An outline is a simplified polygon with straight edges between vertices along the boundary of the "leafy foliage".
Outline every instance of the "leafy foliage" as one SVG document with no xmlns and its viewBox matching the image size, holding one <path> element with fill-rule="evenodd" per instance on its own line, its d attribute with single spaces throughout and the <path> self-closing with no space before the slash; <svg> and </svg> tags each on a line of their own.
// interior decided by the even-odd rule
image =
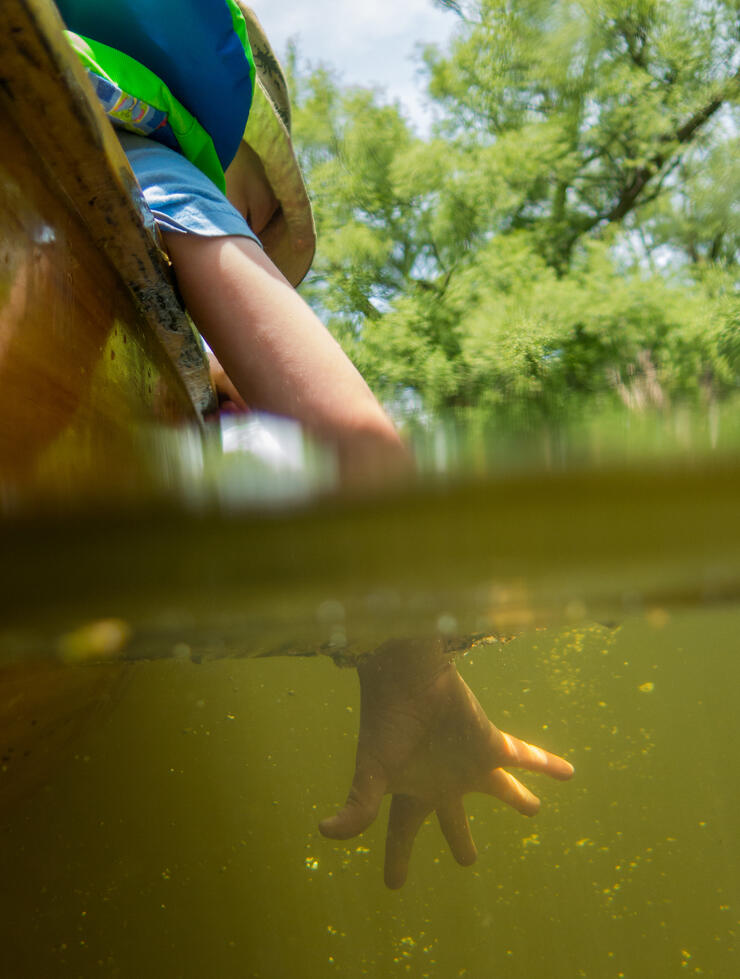
<svg viewBox="0 0 740 979">
<path fill-rule="evenodd" d="M 736 389 L 740 375 L 740 0 L 458 0 L 438 0 L 459 24 L 449 51 L 427 48 L 422 55 L 437 123 L 428 137 L 416 134 L 398 105 L 387 105 L 376 90 L 341 88 L 326 67 L 300 70 L 293 51 L 291 67 L 296 95 L 295 134 L 316 207 L 320 252 L 305 291 L 373 386 L 389 400 L 411 389 L 428 407 L 475 406 L 491 411 L 533 410 L 545 416 L 573 407 L 619 397 L 632 404 L 687 398 L 714 398 Z"/>
</svg>

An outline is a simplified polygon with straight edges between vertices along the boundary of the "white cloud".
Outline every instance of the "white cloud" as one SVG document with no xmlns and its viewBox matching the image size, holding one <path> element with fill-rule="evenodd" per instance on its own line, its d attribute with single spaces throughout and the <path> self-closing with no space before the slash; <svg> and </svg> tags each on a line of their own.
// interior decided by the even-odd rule
<svg viewBox="0 0 740 979">
<path fill-rule="evenodd" d="M 391 98 L 402 102 L 413 119 L 423 125 L 425 121 L 422 85 L 417 76 L 418 66 L 415 50 L 419 43 L 445 43 L 456 24 L 456 18 L 435 8 L 430 0 L 375 0 L 371 3 L 339 2 L 335 0 L 312 0 L 308 3 L 297 0 L 266 0 L 264 5 L 255 4 L 256 11 L 278 55 L 284 52 L 287 40 L 297 38 L 301 55 L 312 62 L 326 62 L 336 67 L 344 83 L 381 86 Z"/>
</svg>

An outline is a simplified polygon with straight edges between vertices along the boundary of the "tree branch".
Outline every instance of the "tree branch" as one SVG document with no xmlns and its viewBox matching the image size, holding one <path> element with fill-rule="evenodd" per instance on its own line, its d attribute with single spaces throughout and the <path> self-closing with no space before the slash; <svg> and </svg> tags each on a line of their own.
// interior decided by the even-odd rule
<svg viewBox="0 0 740 979">
<path fill-rule="evenodd" d="M 709 252 L 709 259 L 713 262 L 717 261 L 720 255 L 724 241 L 724 233 L 721 231 L 713 238 Z"/>
<path fill-rule="evenodd" d="M 624 189 L 617 204 L 604 218 L 610 223 L 620 221 L 634 208 L 645 187 L 664 165 L 668 156 L 668 151 L 661 150 L 645 165 L 637 169 L 629 183 Z M 662 137 L 661 141 L 665 144 L 684 144 L 690 142 L 696 133 L 721 107 L 734 91 L 740 89 L 740 70 L 730 80 L 718 94 L 682 125 L 673 134 Z"/>
</svg>

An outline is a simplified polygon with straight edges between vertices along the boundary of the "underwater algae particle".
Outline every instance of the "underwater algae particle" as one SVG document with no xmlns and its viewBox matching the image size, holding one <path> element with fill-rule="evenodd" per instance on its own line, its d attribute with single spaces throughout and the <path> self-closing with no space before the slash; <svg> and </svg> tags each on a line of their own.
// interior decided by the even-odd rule
<svg viewBox="0 0 740 979">
<path fill-rule="evenodd" d="M 567 628 L 554 634 L 551 639 L 551 644 L 542 657 L 548 671 L 549 681 L 553 689 L 567 697 L 572 703 L 576 697 L 589 702 L 593 700 L 596 692 L 597 680 L 592 674 L 594 656 L 597 650 L 603 655 L 608 655 L 617 637 L 617 632 L 598 623 L 590 623 L 575 627 Z"/>
</svg>

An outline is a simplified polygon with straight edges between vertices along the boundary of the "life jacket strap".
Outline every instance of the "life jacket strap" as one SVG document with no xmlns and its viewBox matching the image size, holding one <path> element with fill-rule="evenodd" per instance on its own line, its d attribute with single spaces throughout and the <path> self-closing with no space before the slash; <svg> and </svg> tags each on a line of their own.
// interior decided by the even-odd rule
<svg viewBox="0 0 740 979">
<path fill-rule="evenodd" d="M 69 40 L 85 68 L 104 109 L 114 125 L 151 137 L 181 152 L 221 189 L 225 193 L 225 176 L 211 137 L 195 118 L 172 94 L 168 87 L 156 74 L 134 59 L 112 47 L 66 30 Z"/>
<path fill-rule="evenodd" d="M 142 136 L 153 137 L 180 152 L 180 148 L 168 122 L 168 116 L 165 111 L 159 110 L 140 99 L 126 93 L 118 85 L 88 69 L 87 75 L 104 110 L 114 126 Z"/>
</svg>

